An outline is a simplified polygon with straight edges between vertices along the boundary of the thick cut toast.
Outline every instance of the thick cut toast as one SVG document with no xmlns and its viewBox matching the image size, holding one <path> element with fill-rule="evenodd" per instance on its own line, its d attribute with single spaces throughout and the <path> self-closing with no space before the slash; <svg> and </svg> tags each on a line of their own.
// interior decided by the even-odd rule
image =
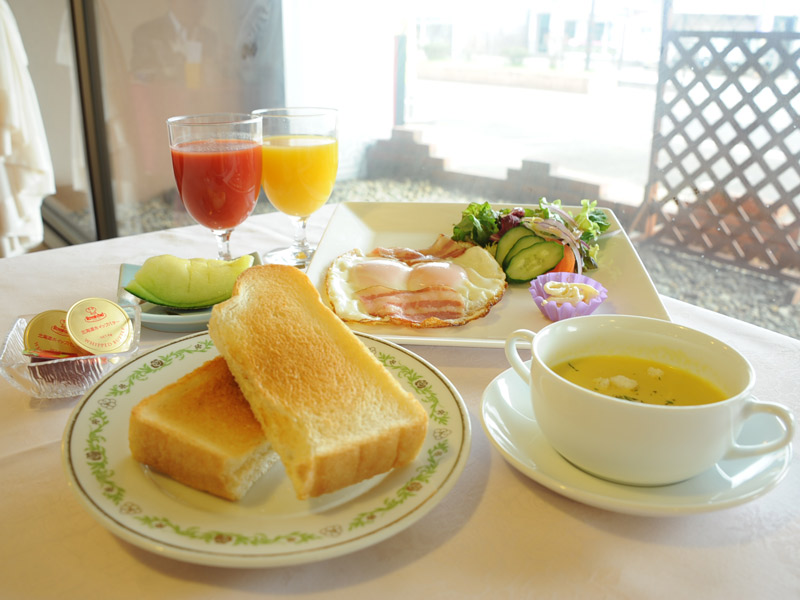
<svg viewBox="0 0 800 600">
<path fill-rule="evenodd" d="M 237 279 L 231 299 L 214 306 L 209 326 L 210 334 L 282 462 L 300 500 L 334 491 L 411 462 L 419 452 L 426 435 L 428 418 L 424 408 L 380 363 L 357 337 L 321 300 L 319 294 L 305 274 L 293 267 L 266 265 L 249 268 Z"/>
<path fill-rule="evenodd" d="M 229 500 L 239 500 L 253 484 L 278 459 L 266 438 L 248 403 L 242 395 L 223 358 L 219 356 L 141 401 L 132 411 L 129 429 L 129 443 L 134 459 L 187 485 Z"/>
</svg>

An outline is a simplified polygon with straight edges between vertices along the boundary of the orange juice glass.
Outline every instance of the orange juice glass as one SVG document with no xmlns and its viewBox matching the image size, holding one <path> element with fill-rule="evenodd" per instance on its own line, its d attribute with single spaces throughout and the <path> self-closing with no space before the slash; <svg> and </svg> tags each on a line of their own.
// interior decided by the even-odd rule
<svg viewBox="0 0 800 600">
<path fill-rule="evenodd" d="M 307 135 L 264 137 L 262 148 L 262 182 L 265 193 L 273 206 L 281 212 L 296 217 L 308 217 L 325 204 L 330 196 L 336 177 L 338 166 L 338 140 L 333 137 Z"/>
<path fill-rule="evenodd" d="M 263 141 L 262 148 L 262 184 L 267 199 L 277 210 L 291 217 L 295 224 L 294 242 L 292 246 L 264 254 L 264 261 L 291 264 L 301 268 L 307 267 L 315 249 L 308 241 L 306 235 L 306 226 L 308 218 L 328 201 L 334 185 L 338 167 L 337 110 L 321 108 L 276 108 L 254 111 L 253 115 L 262 118 Z"/>
</svg>

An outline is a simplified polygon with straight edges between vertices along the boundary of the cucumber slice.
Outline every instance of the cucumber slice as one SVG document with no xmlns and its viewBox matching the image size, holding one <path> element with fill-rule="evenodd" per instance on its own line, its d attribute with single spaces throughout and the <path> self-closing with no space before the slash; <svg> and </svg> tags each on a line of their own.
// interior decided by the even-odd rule
<svg viewBox="0 0 800 600">
<path fill-rule="evenodd" d="M 500 265 L 503 265 L 506 256 L 520 238 L 528 236 L 535 236 L 536 234 L 528 228 L 521 225 L 519 225 L 507 231 L 500 239 L 497 246 L 497 250 L 495 254 L 495 258 Z"/>
<path fill-rule="evenodd" d="M 521 283 L 528 282 L 534 278 L 554 268 L 562 259 L 564 255 L 564 246 L 558 242 L 552 241 L 546 241 L 522 250 L 513 257 L 505 270 L 507 279 L 511 283 Z"/>
<path fill-rule="evenodd" d="M 503 268 L 505 269 L 516 254 L 525 249 L 537 244 L 544 242 L 545 240 L 537 235 L 530 235 L 522 237 L 517 241 L 506 255 L 503 262 Z"/>
</svg>

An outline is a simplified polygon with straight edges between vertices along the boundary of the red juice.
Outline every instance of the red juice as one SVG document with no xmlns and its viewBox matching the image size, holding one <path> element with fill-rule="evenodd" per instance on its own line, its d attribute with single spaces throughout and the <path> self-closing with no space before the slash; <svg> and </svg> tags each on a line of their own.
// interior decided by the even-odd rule
<svg viewBox="0 0 800 600">
<path fill-rule="evenodd" d="M 171 148 L 173 168 L 179 193 L 188 212 L 199 223 L 214 230 L 227 230 L 238 226 L 252 213 L 259 195 L 262 165 L 261 143 L 244 140 L 204 140 L 182 143 Z"/>
</svg>

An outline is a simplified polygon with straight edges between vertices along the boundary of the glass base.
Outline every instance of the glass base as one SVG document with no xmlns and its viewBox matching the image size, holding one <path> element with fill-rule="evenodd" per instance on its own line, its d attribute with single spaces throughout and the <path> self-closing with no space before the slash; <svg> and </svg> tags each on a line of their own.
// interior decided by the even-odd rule
<svg viewBox="0 0 800 600">
<path fill-rule="evenodd" d="M 314 249 L 310 248 L 305 252 L 300 252 L 296 253 L 294 247 L 287 247 L 270 251 L 262 254 L 262 263 L 267 264 L 280 264 L 294 266 L 304 271 L 310 263 L 314 253 Z"/>
</svg>

